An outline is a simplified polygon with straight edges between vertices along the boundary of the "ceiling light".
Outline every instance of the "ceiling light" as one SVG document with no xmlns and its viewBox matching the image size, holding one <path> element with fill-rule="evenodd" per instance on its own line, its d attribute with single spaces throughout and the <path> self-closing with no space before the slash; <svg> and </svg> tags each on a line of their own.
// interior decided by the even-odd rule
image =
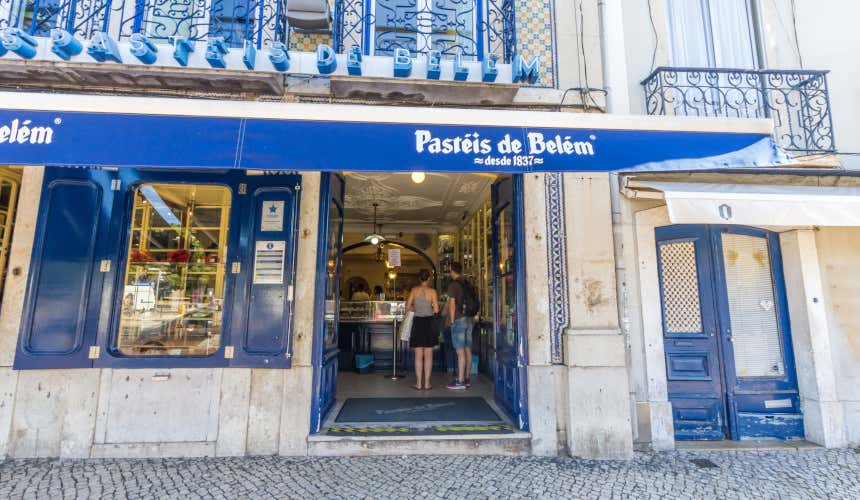
<svg viewBox="0 0 860 500">
<path fill-rule="evenodd" d="M 426 176 L 424 172 L 413 172 L 411 175 L 411 179 L 414 183 L 418 184 L 423 183 L 426 178 Z"/>
<path fill-rule="evenodd" d="M 373 228 L 371 233 L 364 237 L 364 241 L 374 246 L 378 245 L 386 239 L 377 232 L 377 212 L 378 204 L 374 202 L 373 206 L 374 210 L 373 223 Z"/>
</svg>

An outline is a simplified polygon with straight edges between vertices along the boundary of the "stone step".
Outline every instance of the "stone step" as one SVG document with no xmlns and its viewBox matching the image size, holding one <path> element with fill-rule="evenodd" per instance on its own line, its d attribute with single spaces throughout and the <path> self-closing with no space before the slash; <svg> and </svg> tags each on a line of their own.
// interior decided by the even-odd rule
<svg viewBox="0 0 860 500">
<path fill-rule="evenodd" d="M 308 455 L 313 456 L 359 456 L 382 455 L 429 455 L 433 454 L 462 455 L 529 455 L 531 451 L 531 434 L 526 432 L 501 434 L 468 434 L 417 436 L 349 436 L 313 435 L 308 438 Z"/>
</svg>

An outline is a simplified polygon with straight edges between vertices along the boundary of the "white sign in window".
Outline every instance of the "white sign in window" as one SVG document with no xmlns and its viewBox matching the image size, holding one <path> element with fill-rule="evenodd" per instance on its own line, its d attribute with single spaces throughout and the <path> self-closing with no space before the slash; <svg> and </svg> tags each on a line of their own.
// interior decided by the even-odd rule
<svg viewBox="0 0 860 500">
<path fill-rule="evenodd" d="M 254 284 L 283 284 L 286 242 L 284 241 L 257 241 L 255 251 L 253 281 Z"/>
<path fill-rule="evenodd" d="M 260 231 L 265 232 L 272 231 L 279 232 L 283 231 L 284 223 L 284 201 L 265 201 L 262 203 L 261 226 Z"/>
</svg>

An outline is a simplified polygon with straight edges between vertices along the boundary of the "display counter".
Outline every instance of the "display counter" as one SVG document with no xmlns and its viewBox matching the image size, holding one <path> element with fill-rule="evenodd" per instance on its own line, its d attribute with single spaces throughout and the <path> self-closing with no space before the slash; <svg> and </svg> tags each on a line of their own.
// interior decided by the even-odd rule
<svg viewBox="0 0 860 500">
<path fill-rule="evenodd" d="M 340 307 L 340 322 L 386 322 L 401 321 L 405 316 L 405 302 L 401 301 L 342 301 Z"/>
<path fill-rule="evenodd" d="M 338 346 L 340 350 L 339 366 L 341 370 L 353 370 L 355 354 L 373 354 L 375 371 L 390 371 L 392 367 L 394 343 L 399 324 L 405 316 L 405 301 L 342 301 L 340 307 Z M 397 365 L 402 367 L 403 353 L 406 348 L 405 343 L 398 343 Z"/>
</svg>

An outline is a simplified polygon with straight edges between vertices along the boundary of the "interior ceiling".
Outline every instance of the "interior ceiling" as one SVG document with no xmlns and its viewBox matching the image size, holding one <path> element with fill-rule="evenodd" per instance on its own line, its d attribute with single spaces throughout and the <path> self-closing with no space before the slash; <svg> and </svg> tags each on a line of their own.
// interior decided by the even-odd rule
<svg viewBox="0 0 860 500">
<path fill-rule="evenodd" d="M 460 226 L 467 215 L 472 214 L 489 195 L 490 186 L 497 176 L 492 174 L 458 173 L 427 173 L 424 182 L 417 184 L 411 180 L 411 171 L 390 173 L 346 173 L 345 214 L 345 224 L 354 230 L 371 231 L 373 216 L 373 204 L 378 203 L 377 220 L 384 234 L 387 230 L 407 230 L 406 225 L 417 229 L 450 231 Z"/>
</svg>

